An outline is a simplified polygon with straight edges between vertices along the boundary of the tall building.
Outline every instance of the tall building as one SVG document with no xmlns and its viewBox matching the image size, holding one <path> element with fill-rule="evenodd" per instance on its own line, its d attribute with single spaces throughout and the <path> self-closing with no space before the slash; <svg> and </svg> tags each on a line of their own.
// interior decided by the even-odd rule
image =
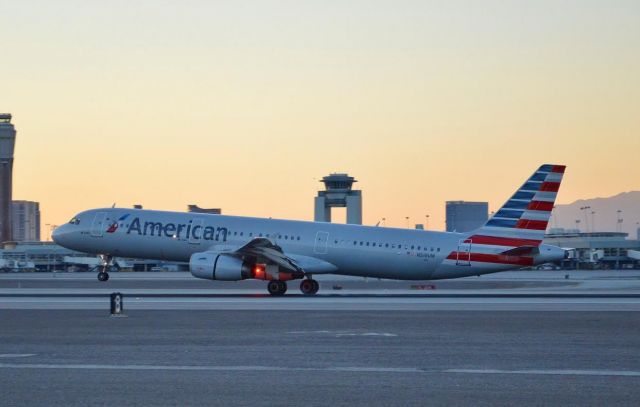
<svg viewBox="0 0 640 407">
<path fill-rule="evenodd" d="M 12 230 L 13 234 L 13 240 L 20 242 L 32 242 L 41 240 L 40 210 L 38 202 L 20 200 L 12 201 L 12 210 L 13 226 Z"/>
<path fill-rule="evenodd" d="M 358 181 L 346 174 L 341 174 L 335 173 L 324 177 L 321 182 L 325 183 L 325 191 L 319 191 L 315 199 L 314 220 L 317 222 L 331 222 L 331 209 L 334 207 L 347 207 L 347 216 L 346 223 L 362 225 L 362 194 L 360 190 L 352 190 L 352 184 Z"/>
<path fill-rule="evenodd" d="M 482 226 L 488 221 L 488 202 L 451 201 L 446 201 L 446 230 L 449 232 L 469 232 Z"/>
<path fill-rule="evenodd" d="M 16 134 L 15 128 L 11 122 L 12 114 L 0 114 L 0 243 L 12 240 L 12 221 L 11 213 L 12 191 L 12 179 L 13 159 Z"/>
</svg>

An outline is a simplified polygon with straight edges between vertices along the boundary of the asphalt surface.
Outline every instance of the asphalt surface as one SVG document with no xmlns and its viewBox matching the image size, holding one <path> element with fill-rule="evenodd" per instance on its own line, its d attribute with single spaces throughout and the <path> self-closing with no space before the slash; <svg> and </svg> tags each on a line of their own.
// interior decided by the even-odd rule
<svg viewBox="0 0 640 407">
<path fill-rule="evenodd" d="M 51 405 L 349 405 L 640 405 L 640 312 L 511 312 L 443 311 L 439 312 L 403 311 L 126 311 L 126 317 L 111 317 L 106 310 L 0 310 L 0 406 Z"/>
<path fill-rule="evenodd" d="M 441 281 L 402 281 L 348 278 L 337 276 L 318 276 L 321 288 L 317 296 L 311 298 L 302 296 L 297 288 L 298 281 L 289 282 L 289 290 L 284 297 L 274 298 L 266 294 L 265 281 L 216 282 L 195 279 L 188 273 L 113 273 L 109 282 L 97 282 L 95 273 L 56 273 L 0 274 L 0 309 L 108 309 L 109 295 L 114 292 L 124 293 L 126 308 L 132 310 L 276 310 L 302 311 L 335 310 L 385 311 L 390 310 L 438 311 L 447 310 L 493 311 L 497 310 L 576 311 L 640 311 L 640 271 L 580 271 L 564 272 L 524 271 L 500 273 L 485 276 Z"/>
<path fill-rule="evenodd" d="M 321 291 L 317 297 L 301 297 L 294 282 L 284 298 L 265 295 L 264 282 L 249 281 L 229 283 L 194 280 L 188 273 L 114 273 L 108 283 L 98 283 L 92 273 L 68 273 L 0 274 L 0 406 L 85 405 L 351 405 L 471 405 L 640 405 L 640 271 L 620 272 L 571 272 L 567 279 L 566 272 L 515 272 L 449 281 L 407 282 L 320 277 Z M 115 291 L 124 293 L 124 316 L 110 317 L 108 295 Z"/>
</svg>

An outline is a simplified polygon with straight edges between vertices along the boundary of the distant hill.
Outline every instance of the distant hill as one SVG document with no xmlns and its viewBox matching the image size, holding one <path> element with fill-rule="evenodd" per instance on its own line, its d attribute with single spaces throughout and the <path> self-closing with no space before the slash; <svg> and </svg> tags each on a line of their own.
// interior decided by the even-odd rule
<svg viewBox="0 0 640 407">
<path fill-rule="evenodd" d="M 576 220 L 581 220 L 578 224 L 581 231 L 589 231 L 604 232 L 613 232 L 617 231 L 618 210 L 621 210 L 620 218 L 623 219 L 621 231 L 628 233 L 630 238 L 636 238 L 640 220 L 640 191 L 623 192 L 611 197 L 579 200 L 570 204 L 562 205 L 556 205 L 551 221 L 550 228 L 560 227 L 576 229 Z M 591 207 L 585 211 L 579 209 L 587 206 Z M 589 213 L 585 221 L 585 212 Z M 591 212 L 596 212 L 592 216 Z"/>
</svg>

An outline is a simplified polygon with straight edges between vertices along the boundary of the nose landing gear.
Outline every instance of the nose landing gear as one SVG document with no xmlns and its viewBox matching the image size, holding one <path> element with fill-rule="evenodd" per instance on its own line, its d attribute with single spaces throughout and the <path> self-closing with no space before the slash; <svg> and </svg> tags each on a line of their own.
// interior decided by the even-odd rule
<svg viewBox="0 0 640 407">
<path fill-rule="evenodd" d="M 110 266 L 113 259 L 113 257 L 109 255 L 99 255 L 101 262 L 101 269 L 98 274 L 98 281 L 103 282 L 104 282 L 109 280 L 109 276 L 108 271 Z"/>
</svg>

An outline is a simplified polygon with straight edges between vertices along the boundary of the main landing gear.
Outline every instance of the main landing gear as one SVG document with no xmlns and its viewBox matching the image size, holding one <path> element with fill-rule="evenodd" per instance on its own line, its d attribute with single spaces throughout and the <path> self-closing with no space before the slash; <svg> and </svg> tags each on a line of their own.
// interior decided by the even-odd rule
<svg viewBox="0 0 640 407">
<path fill-rule="evenodd" d="M 267 287 L 269 293 L 274 296 L 279 296 L 284 295 L 287 290 L 287 285 L 285 281 L 275 280 L 270 280 Z"/>
<path fill-rule="evenodd" d="M 108 281 L 109 277 L 108 270 L 113 259 L 112 256 L 108 255 L 100 255 L 101 265 L 101 269 L 98 274 L 98 281 L 103 282 Z"/>
<path fill-rule="evenodd" d="M 285 294 L 287 290 L 287 284 L 285 281 L 277 280 L 269 280 L 267 287 L 269 293 L 274 296 L 281 296 Z M 305 295 L 314 295 L 318 292 L 319 288 L 319 284 L 317 281 L 310 278 L 301 280 L 300 287 L 301 292 Z"/>
<path fill-rule="evenodd" d="M 305 295 L 314 295 L 318 292 L 319 288 L 319 283 L 315 280 L 309 278 L 307 279 L 303 279 L 300 284 L 300 288 L 301 292 Z"/>
</svg>

